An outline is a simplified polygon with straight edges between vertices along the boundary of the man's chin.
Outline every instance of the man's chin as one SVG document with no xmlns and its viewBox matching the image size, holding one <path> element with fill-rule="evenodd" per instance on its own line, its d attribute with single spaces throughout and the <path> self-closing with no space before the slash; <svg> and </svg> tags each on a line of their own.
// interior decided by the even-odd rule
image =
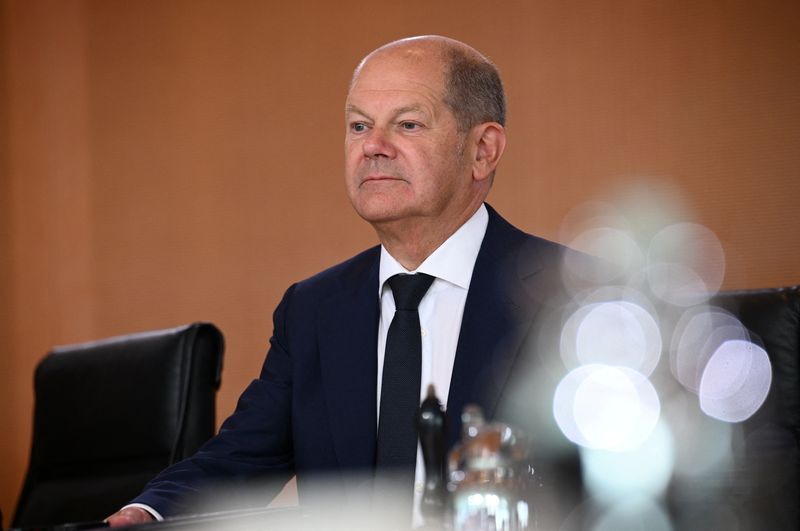
<svg viewBox="0 0 800 531">
<path fill-rule="evenodd" d="M 408 208 L 391 201 L 370 200 L 362 202 L 353 201 L 353 206 L 358 215 L 370 224 L 378 224 L 387 223 L 399 220 L 409 216 Z"/>
<path fill-rule="evenodd" d="M 388 211 L 357 211 L 360 217 L 374 226 L 394 222 L 403 219 L 404 216 Z"/>
</svg>

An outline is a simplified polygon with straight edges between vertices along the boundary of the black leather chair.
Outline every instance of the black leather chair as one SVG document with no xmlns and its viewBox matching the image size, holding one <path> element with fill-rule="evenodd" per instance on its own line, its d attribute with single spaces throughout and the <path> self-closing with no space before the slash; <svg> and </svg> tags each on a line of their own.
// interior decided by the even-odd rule
<svg viewBox="0 0 800 531">
<path fill-rule="evenodd" d="M 770 426 L 774 445 L 781 446 L 787 443 L 800 444 L 800 286 L 782 288 L 723 292 L 713 298 L 712 303 L 729 311 L 736 316 L 751 334 L 751 339 L 765 348 L 772 364 L 773 379 L 770 392 L 765 403 L 747 425 L 749 431 Z"/>
<path fill-rule="evenodd" d="M 222 333 L 210 323 L 195 323 L 171 329 L 121 336 L 90 343 L 56 348 L 39 363 L 35 375 L 35 409 L 30 463 L 12 525 L 16 527 L 29 527 L 103 519 L 138 494 L 147 481 L 165 467 L 191 454 L 215 432 L 215 395 L 220 383 L 224 345 Z"/>
<path fill-rule="evenodd" d="M 723 499 L 729 510 L 733 506 L 739 519 L 737 528 L 744 530 L 766 529 L 795 531 L 800 529 L 800 286 L 782 288 L 721 292 L 711 302 L 729 311 L 749 330 L 752 341 L 762 346 L 768 354 L 772 367 L 772 384 L 764 404 L 753 416 L 736 427 L 738 434 L 733 443 L 734 464 L 726 483 L 730 486 Z M 703 516 L 712 513 L 714 508 L 698 500 L 697 511 L 692 515 L 693 525 L 681 525 L 679 529 L 709 529 L 714 527 L 703 526 Z"/>
</svg>

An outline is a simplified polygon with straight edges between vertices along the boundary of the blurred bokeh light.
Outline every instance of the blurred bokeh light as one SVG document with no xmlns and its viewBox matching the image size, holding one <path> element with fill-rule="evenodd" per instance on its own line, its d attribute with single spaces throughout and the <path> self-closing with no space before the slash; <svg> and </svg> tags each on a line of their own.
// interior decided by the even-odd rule
<svg viewBox="0 0 800 531">
<path fill-rule="evenodd" d="M 578 309 L 567 321 L 563 327 L 560 346 L 563 358 L 568 367 L 578 364 L 603 364 L 628 367 L 648 376 L 652 373 L 658 363 L 662 349 L 662 340 L 658 325 L 652 315 L 639 305 L 623 300 L 615 300 L 585 305 Z"/>
<path fill-rule="evenodd" d="M 656 499 L 664 494 L 672 474 L 674 459 L 674 446 L 671 432 L 665 422 L 658 422 L 651 431 L 650 435 L 639 446 L 620 452 L 581 447 L 581 459 L 583 466 L 585 485 L 594 500 L 602 504 L 610 505 L 622 500 L 640 498 Z"/>
<path fill-rule="evenodd" d="M 618 367 L 596 364 L 582 366 L 568 373 L 559 384 L 555 392 L 553 412 L 558 425 L 567 438 L 580 446 L 611 451 L 625 451 L 638 447 L 650 434 L 659 418 L 660 404 L 655 390 L 649 380 L 639 373 L 626 367 Z"/>
<path fill-rule="evenodd" d="M 762 405 L 769 391 L 772 379 L 772 372 L 769 358 L 765 350 L 751 342 L 742 340 L 727 340 L 713 354 L 706 365 L 700 383 L 699 391 L 700 407 L 708 415 L 727 422 L 740 422 L 752 416 Z"/>
<path fill-rule="evenodd" d="M 721 308 L 705 306 L 698 306 L 689 309 L 682 314 L 675 327 L 673 335 L 670 362 L 671 369 L 676 379 L 686 388 L 696 393 L 699 388 L 700 380 L 706 365 L 716 350 L 726 341 L 739 340 L 749 340 L 749 335 L 747 331 L 737 318 Z"/>
<path fill-rule="evenodd" d="M 647 256 L 647 279 L 654 295 L 672 304 L 685 307 L 701 303 L 719 290 L 724 278 L 725 268 L 725 259 L 723 250 L 718 238 L 711 230 L 702 225 L 684 222 L 673 224 L 662 229 L 651 240 Z"/>
<path fill-rule="evenodd" d="M 619 501 L 602 513 L 591 527 L 592 531 L 669 531 L 673 529 L 669 517 L 664 508 L 650 498 L 633 496 L 624 500 Z"/>
</svg>

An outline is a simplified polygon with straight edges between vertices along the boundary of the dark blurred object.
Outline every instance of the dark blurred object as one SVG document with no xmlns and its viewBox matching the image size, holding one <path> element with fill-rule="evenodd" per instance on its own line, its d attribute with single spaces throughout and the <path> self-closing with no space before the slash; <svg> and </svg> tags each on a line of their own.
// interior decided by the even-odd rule
<svg viewBox="0 0 800 531">
<path fill-rule="evenodd" d="M 215 432 L 215 395 L 220 383 L 224 343 L 222 333 L 213 324 L 195 323 L 177 328 L 122 336 L 84 344 L 56 348 L 38 364 L 35 375 L 35 405 L 31 456 L 28 470 L 13 522 L 13 527 L 31 527 L 103 519 L 137 495 L 146 483 L 163 468 L 195 452 Z"/>
<path fill-rule="evenodd" d="M 89 522 L 69 523 L 43 526 L 27 527 L 23 529 L 16 528 L 12 528 L 8 531 L 86 531 L 94 529 L 110 528 L 109 524 L 104 521 L 93 521 Z"/>
<path fill-rule="evenodd" d="M 772 384 L 765 402 L 753 416 L 735 427 L 737 431 L 733 446 L 734 462 L 729 477 L 720 478 L 727 486 L 722 501 L 725 505 L 723 512 L 733 507 L 740 530 L 800 530 L 800 286 L 783 288 L 721 292 L 710 303 L 733 313 L 749 331 L 751 341 L 764 347 L 772 364 Z M 690 531 L 709 528 L 705 523 L 715 517 L 716 506 L 713 501 L 707 504 L 697 492 L 712 491 L 717 485 L 699 486 L 695 493 L 672 492 L 673 502 L 684 510 L 676 528 Z"/>
<path fill-rule="evenodd" d="M 742 425 L 743 437 L 741 443 L 734 447 L 736 467 L 733 478 L 732 502 L 741 503 L 748 520 L 743 529 L 799 530 L 800 526 L 800 285 L 786 288 L 724 292 L 715 297 L 712 303 L 733 313 L 750 332 L 751 340 L 762 345 L 767 352 L 772 366 L 773 379 L 770 391 L 764 404 L 759 411 Z"/>
<path fill-rule="evenodd" d="M 444 478 L 446 457 L 446 436 L 445 413 L 440 402 L 436 396 L 434 386 L 430 385 L 425 399 L 421 404 L 417 424 L 419 437 L 425 466 L 425 485 L 420 509 L 426 521 L 426 525 L 440 528 L 443 521 L 445 507 L 446 491 Z"/>
</svg>

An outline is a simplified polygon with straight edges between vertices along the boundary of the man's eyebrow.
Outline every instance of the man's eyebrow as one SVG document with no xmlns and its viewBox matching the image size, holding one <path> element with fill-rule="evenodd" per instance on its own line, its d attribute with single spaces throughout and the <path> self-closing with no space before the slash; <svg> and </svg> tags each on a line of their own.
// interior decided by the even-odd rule
<svg viewBox="0 0 800 531">
<path fill-rule="evenodd" d="M 345 108 L 345 112 L 346 114 L 350 114 L 354 113 L 359 114 L 363 116 L 368 117 L 368 114 L 356 106 L 351 104 L 347 104 Z"/>
<path fill-rule="evenodd" d="M 423 108 L 418 105 L 412 105 L 399 108 L 394 111 L 395 116 L 410 112 L 422 112 Z"/>
</svg>

